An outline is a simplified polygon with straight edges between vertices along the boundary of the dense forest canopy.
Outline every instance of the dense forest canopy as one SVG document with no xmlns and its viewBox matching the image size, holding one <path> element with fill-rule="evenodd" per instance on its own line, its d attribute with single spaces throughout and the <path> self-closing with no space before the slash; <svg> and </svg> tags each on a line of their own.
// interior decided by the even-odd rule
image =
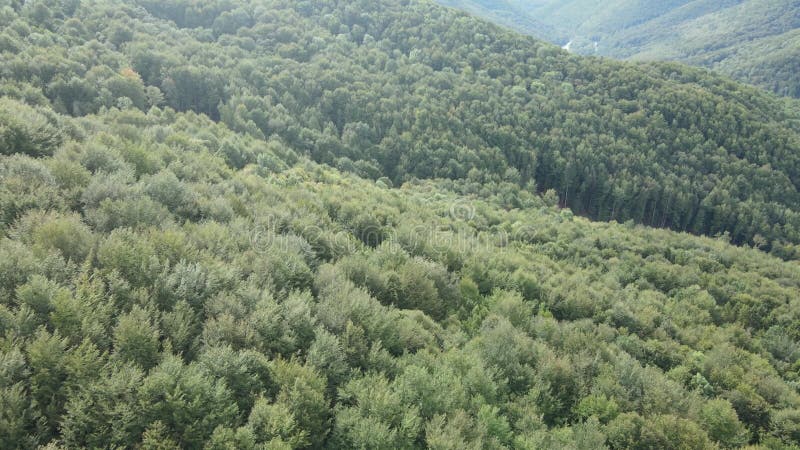
<svg viewBox="0 0 800 450">
<path fill-rule="evenodd" d="M 202 2 L 140 0 L 136 2 L 30 2 L 3 7 L 0 76 L 5 94 L 78 117 L 114 106 L 130 106 L 143 110 L 158 105 L 205 114 L 238 132 L 261 138 L 278 137 L 302 155 L 369 178 L 389 177 L 396 185 L 410 179 L 444 178 L 512 181 L 532 191 L 556 190 L 562 205 L 595 219 L 628 221 L 710 235 L 729 233 L 733 242 L 753 244 L 786 258 L 795 258 L 800 240 L 800 160 L 797 107 L 707 73 L 672 64 L 635 65 L 574 57 L 552 46 L 520 36 L 424 1 Z"/>
<path fill-rule="evenodd" d="M 50 448 L 371 448 L 674 449 L 735 448 L 757 442 L 767 449 L 790 449 L 800 441 L 800 267 L 753 249 L 733 247 L 723 239 L 702 238 L 632 225 L 593 223 L 557 208 L 554 193 L 540 198 L 510 182 L 419 181 L 391 190 L 388 180 L 370 181 L 315 164 L 274 138 L 266 141 L 233 131 L 200 115 L 153 107 L 147 114 L 130 107 L 75 119 L 6 99 L 2 110 L 32 120 L 16 136 L 14 153 L 0 157 L 0 199 L 7 226 L 0 253 L 0 448 L 31 448 L 50 443 Z"/>
<path fill-rule="evenodd" d="M 425 1 L 0 1 L 0 448 L 280 449 L 311 448 L 554 449 L 797 449 L 800 444 L 800 266 L 798 262 L 798 115 L 792 103 L 678 64 L 635 65 L 580 58 Z M 644 224 L 718 236 L 696 236 Z"/>
<path fill-rule="evenodd" d="M 562 45 L 569 43 L 569 50 L 583 54 L 638 60 L 672 60 L 712 69 L 741 81 L 756 85 L 784 96 L 800 97 L 800 80 L 797 75 L 800 62 L 800 3 L 786 0 L 675 0 L 656 2 L 644 0 L 436 0 L 442 4 L 458 8 L 531 35 Z"/>
</svg>

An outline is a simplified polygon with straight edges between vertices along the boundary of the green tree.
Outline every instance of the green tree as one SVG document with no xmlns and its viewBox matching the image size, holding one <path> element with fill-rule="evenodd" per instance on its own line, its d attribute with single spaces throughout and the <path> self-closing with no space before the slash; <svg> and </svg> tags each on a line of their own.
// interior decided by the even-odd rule
<svg viewBox="0 0 800 450">
<path fill-rule="evenodd" d="M 223 381 L 214 379 L 197 364 L 184 365 L 178 357 L 168 356 L 144 378 L 138 392 L 138 400 L 139 416 L 148 427 L 159 421 L 167 431 L 166 437 L 173 439 L 182 448 L 200 448 L 218 426 L 230 426 L 239 412 L 230 392 Z"/>
<path fill-rule="evenodd" d="M 146 371 L 158 364 L 161 356 L 159 352 L 160 344 L 160 331 L 154 324 L 149 313 L 145 310 L 138 306 L 134 306 L 130 313 L 120 317 L 113 333 L 114 337 L 113 342 L 115 355 L 122 360 L 134 363 Z"/>
<path fill-rule="evenodd" d="M 63 133 L 59 126 L 55 115 L 45 113 L 41 110 L 33 108 L 17 101 L 6 98 L 0 98 L 0 139 L 0 152 L 5 155 L 20 153 L 35 157 L 51 156 L 63 141 Z"/>
<path fill-rule="evenodd" d="M 700 422 L 708 433 L 710 438 L 728 448 L 733 448 L 740 447 L 749 442 L 749 433 L 745 426 L 739 421 L 735 411 L 730 403 L 723 399 L 713 399 L 703 405 L 700 415 Z"/>
</svg>

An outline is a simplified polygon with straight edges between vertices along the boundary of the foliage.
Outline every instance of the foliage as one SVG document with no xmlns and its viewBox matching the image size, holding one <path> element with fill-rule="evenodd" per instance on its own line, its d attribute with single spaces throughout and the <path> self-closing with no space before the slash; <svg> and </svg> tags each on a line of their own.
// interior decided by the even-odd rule
<svg viewBox="0 0 800 450">
<path fill-rule="evenodd" d="M 2 118 L 35 111 L 64 133 L 45 151 L 0 154 L 0 448 L 454 448 L 697 448 L 798 446 L 800 278 L 788 225 L 768 235 L 774 254 L 730 243 L 730 236 L 704 237 L 638 225 L 591 221 L 558 207 L 557 193 L 536 193 L 564 174 L 577 177 L 554 188 L 585 207 L 594 191 L 579 170 L 599 166 L 586 145 L 579 152 L 587 166 L 575 167 L 570 141 L 592 140 L 610 164 L 626 165 L 596 131 L 607 125 L 626 142 L 635 167 L 661 175 L 671 148 L 659 149 L 665 160 L 633 152 L 633 145 L 672 136 L 680 146 L 707 133 L 734 152 L 712 151 L 697 185 L 718 177 L 757 183 L 747 204 L 717 190 L 709 205 L 755 215 L 765 192 L 783 192 L 789 218 L 794 172 L 752 165 L 747 158 L 790 158 L 796 137 L 770 98 L 678 66 L 672 81 L 664 74 L 671 66 L 627 66 L 574 59 L 422 2 L 138 2 L 141 8 L 106 0 L 97 2 L 27 2 L 1 8 L 2 34 L 26 35 L 23 52 L 0 67 L 8 98 Z M 165 93 L 162 76 L 181 66 L 221 74 L 215 104 L 189 101 L 176 110 L 176 91 L 144 108 L 133 97 L 138 75 L 145 86 Z M 644 204 L 635 205 L 637 174 L 620 170 L 618 183 L 628 184 L 616 207 L 654 213 Z M 620 99 L 633 91 L 642 96 L 642 108 L 672 108 L 668 126 Z M 114 99 L 108 79 L 127 76 L 131 102 Z M 561 142 L 563 155 L 526 151 L 532 142 Z M 568 127 L 528 129 L 549 120 L 543 110 L 568 120 Z M 14 76 L 45 97 L 13 95 Z M 81 89 L 47 89 L 57 78 L 90 87 L 89 95 Z M 740 225 L 708 213 L 716 231 Z M 564 69 L 562 76 L 539 74 L 542 64 Z M 587 95 L 607 82 L 616 93 Z M 439 55 L 414 50 L 448 44 Z M 61 97 L 76 94 L 69 109 Z M 693 107 L 710 109 L 688 118 Z"/>
<path fill-rule="evenodd" d="M 490 0 L 486 1 L 464 0 L 436 0 L 441 4 L 457 8 L 536 37 L 567 47 L 569 51 L 587 55 L 595 55 L 634 60 L 672 60 L 712 69 L 740 81 L 755 85 L 784 96 L 800 97 L 800 80 L 797 76 L 799 25 L 796 4 L 779 0 L 712 1 L 702 0 L 678 0 L 656 3 L 639 0 Z"/>
<path fill-rule="evenodd" d="M 415 179 L 443 178 L 504 185 L 536 194 L 552 191 L 547 199 L 594 219 L 626 221 L 714 236 L 727 234 L 734 243 L 753 245 L 787 259 L 796 258 L 800 235 L 800 159 L 797 106 L 704 72 L 673 64 L 628 64 L 574 57 L 551 46 L 507 32 L 426 2 L 282 2 L 214 1 L 126 2 L 110 0 L 89 4 L 36 2 L 19 13 L 11 9 L 1 35 L 13 48 L 1 50 L 3 109 L 19 113 L 0 117 L 3 153 L 49 156 L 72 131 L 46 108 L 77 117 L 114 108 L 131 112 L 160 106 L 206 115 L 243 134 L 269 141 L 245 143 L 238 135 L 215 138 L 203 133 L 180 144 L 189 151 L 207 150 L 224 158 L 226 165 L 237 170 L 254 163 L 269 171 L 286 169 L 299 155 L 393 186 Z M 184 220 L 228 213 L 220 204 L 204 204 L 186 194 L 186 183 L 209 166 L 200 162 L 171 180 L 160 144 L 127 140 L 106 153 L 107 138 L 101 133 L 84 145 L 92 145 L 90 172 L 106 171 L 110 182 L 92 188 L 90 222 L 102 230 L 157 225 L 167 218 L 165 208 Z M 377 247 L 386 237 L 387 217 L 350 210 L 349 224 L 365 244 Z M 62 190 L 87 182 L 66 151 L 49 170 Z M 650 2 L 616 1 L 627 13 L 606 15 L 625 24 L 637 23 L 638 15 L 672 11 L 673 1 L 654 9 Z M 133 166 L 133 178 L 151 177 L 142 190 L 124 190 L 122 162 Z M 14 211 L 46 199 L 21 197 L 21 187 L 8 195 L 23 203 L 3 208 Z M 568 2 L 565 12 L 585 14 L 593 9 Z M 139 125 L 132 117 L 126 136 Z"/>
</svg>

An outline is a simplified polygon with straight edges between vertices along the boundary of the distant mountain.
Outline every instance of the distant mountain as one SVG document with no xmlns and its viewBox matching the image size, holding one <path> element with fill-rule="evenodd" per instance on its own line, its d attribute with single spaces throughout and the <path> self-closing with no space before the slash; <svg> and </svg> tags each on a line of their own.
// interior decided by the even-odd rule
<svg viewBox="0 0 800 450">
<path fill-rule="evenodd" d="M 800 62 L 800 2 L 781 0 L 676 0 L 653 3 L 639 0 L 512 0 L 486 1 L 438 0 L 444 5 L 456 7 L 514 29 L 567 47 L 572 52 L 636 60 L 672 60 L 712 69 L 742 81 L 760 86 L 781 95 L 800 97 L 800 79 L 797 75 Z"/>
<path fill-rule="evenodd" d="M 487 19 L 496 23 L 544 40 L 555 42 L 566 42 L 569 38 L 569 34 L 566 30 L 540 19 L 538 15 L 529 10 L 530 6 L 522 2 L 511 0 L 437 0 L 441 4 L 463 10 L 473 15 Z"/>
</svg>

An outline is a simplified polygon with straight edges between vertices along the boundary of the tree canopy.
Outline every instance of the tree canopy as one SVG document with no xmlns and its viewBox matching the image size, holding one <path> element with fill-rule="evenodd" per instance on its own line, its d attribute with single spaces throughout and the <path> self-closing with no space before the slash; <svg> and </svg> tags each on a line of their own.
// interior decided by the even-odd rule
<svg viewBox="0 0 800 450">
<path fill-rule="evenodd" d="M 334 2 L 141 1 L 130 3 L 107 1 L 63 3 L 40 1 L 4 7 L 0 79 L 6 96 L 77 117 L 115 107 L 146 110 L 155 105 L 202 113 L 240 133 L 266 139 L 278 137 L 299 154 L 373 180 L 387 176 L 395 185 L 413 179 L 443 178 L 511 181 L 539 194 L 554 189 L 562 205 L 593 219 L 627 221 L 707 235 L 729 234 L 733 242 L 755 245 L 786 258 L 796 258 L 795 245 L 800 242 L 800 164 L 797 107 L 707 73 L 674 64 L 637 65 L 574 57 L 547 44 L 518 36 L 425 1 Z M 1 136 L 28 148 L 28 154 L 47 151 L 54 137 L 48 134 L 49 119 L 32 109 L 22 128 L 9 118 Z M 242 156 L 231 153 L 227 157 L 243 165 Z"/>
<path fill-rule="evenodd" d="M 425 2 L 121 2 L 99 0 L 79 2 L 4 2 L 0 8 L 1 33 L 16 48 L 2 53 L 0 137 L 0 448 L 168 448 L 213 449 L 358 448 L 685 449 L 726 448 L 796 449 L 800 441 L 800 272 L 793 237 L 795 115 L 772 97 L 682 66 L 621 64 L 577 58 Z M 666 219 L 661 225 L 718 235 L 705 237 L 642 225 Z M 699 220 L 674 223 L 696 199 Z M 668 192 L 675 195 L 667 214 L 653 201 Z M 780 206 L 785 223 L 762 215 Z M 706 186 L 681 204 L 678 193 Z M 603 200 L 602 188 L 619 189 Z"/>
<path fill-rule="evenodd" d="M 435 0 L 442 4 L 460 9 L 519 31 L 566 47 L 571 51 L 583 54 L 634 60 L 670 60 L 710 69 L 783 96 L 800 98 L 800 80 L 797 75 L 800 37 L 800 12 L 796 3 L 782 0 L 674 0 L 655 3 L 644 0 Z"/>
</svg>

